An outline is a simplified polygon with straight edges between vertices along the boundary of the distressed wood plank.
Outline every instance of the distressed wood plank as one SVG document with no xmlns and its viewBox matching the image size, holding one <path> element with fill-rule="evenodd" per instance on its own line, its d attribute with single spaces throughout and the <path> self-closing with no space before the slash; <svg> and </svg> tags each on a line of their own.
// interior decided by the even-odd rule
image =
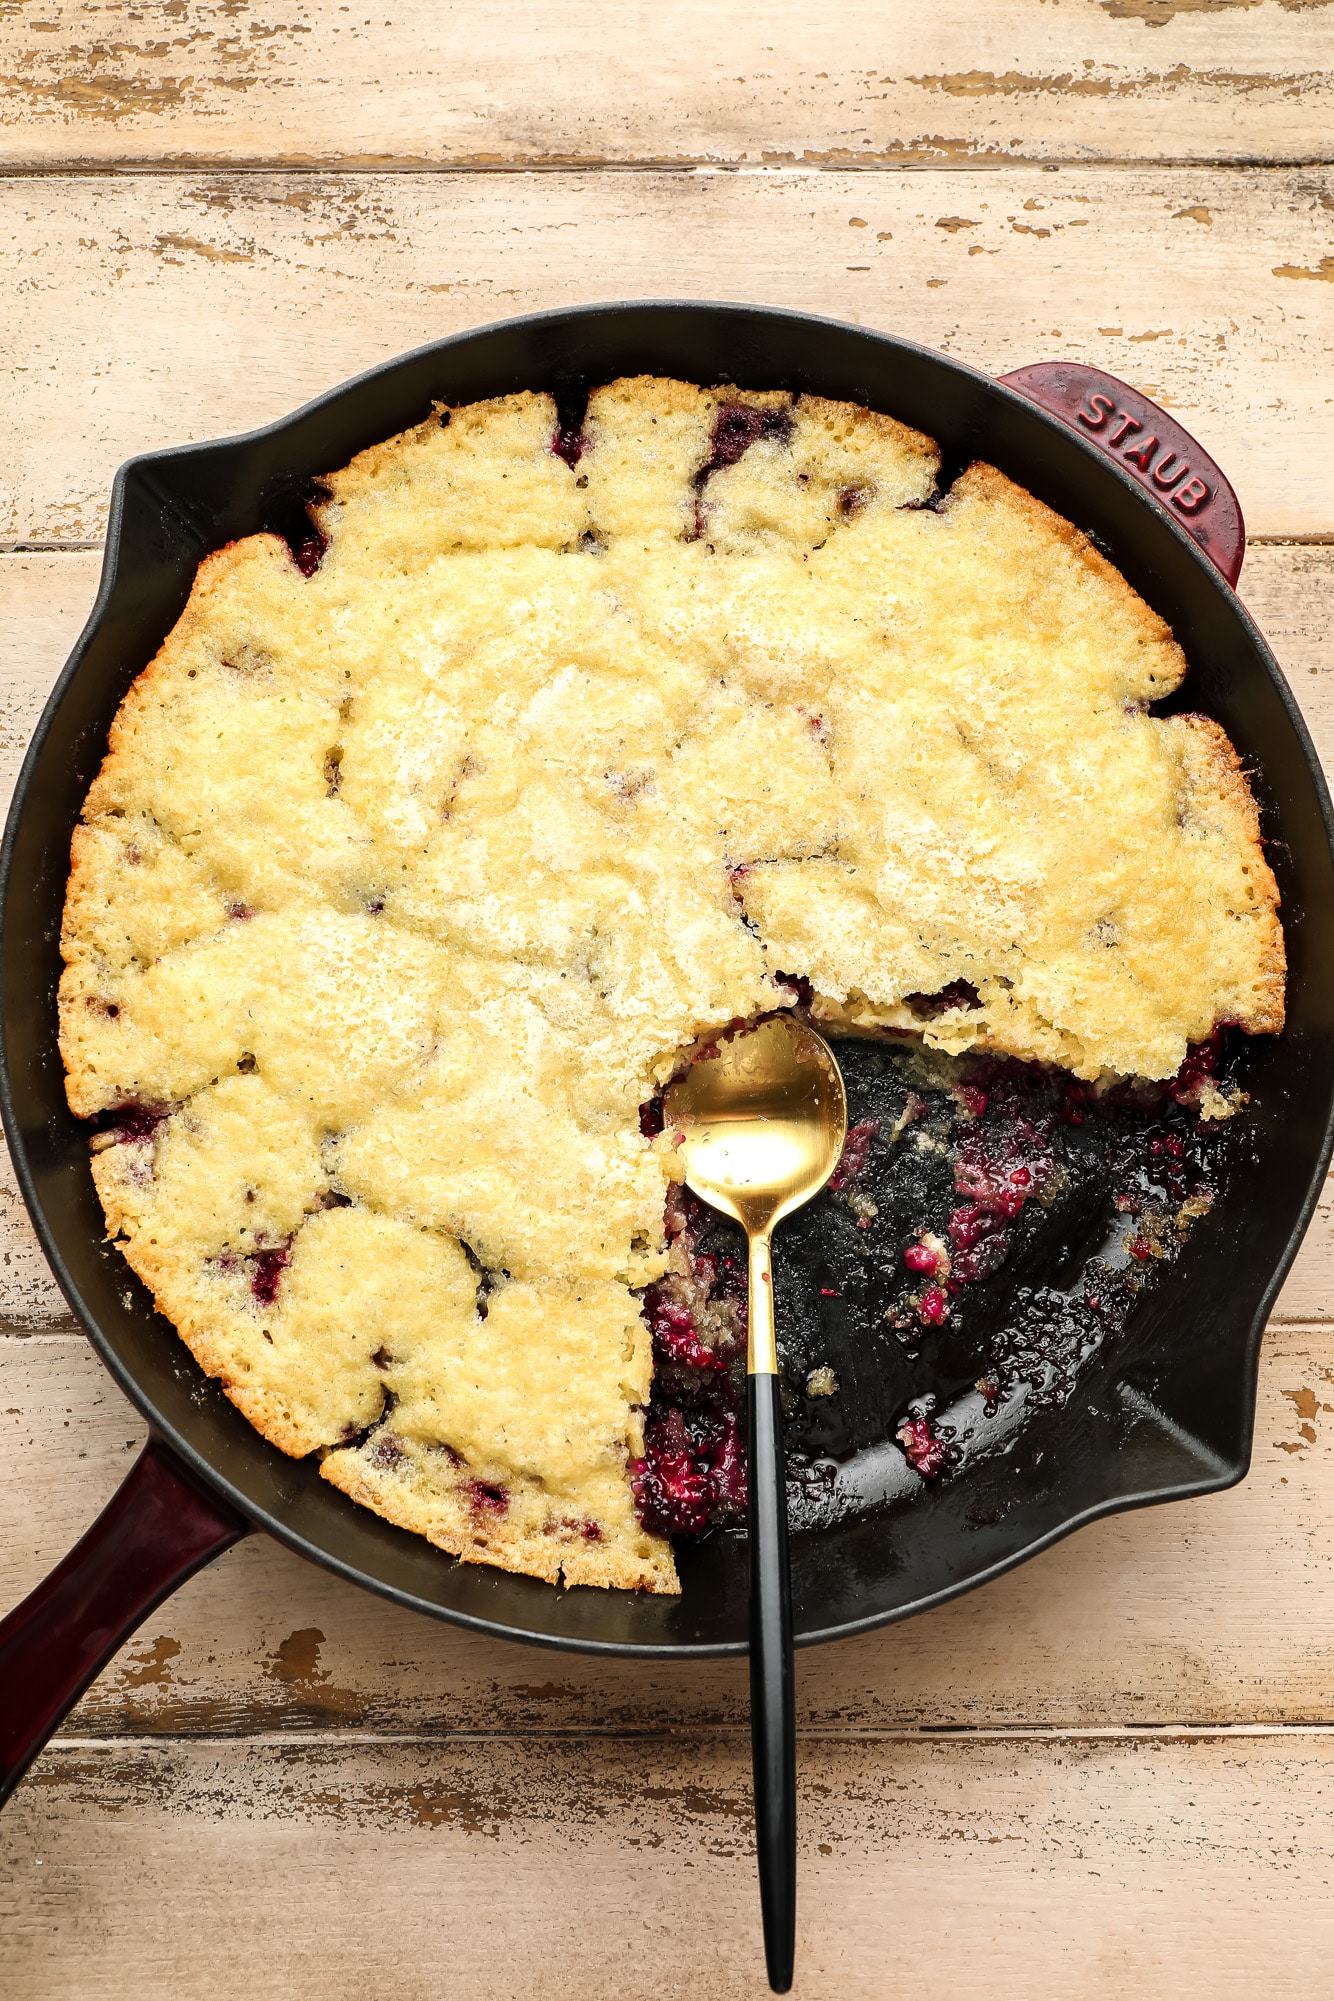
<svg viewBox="0 0 1334 2001">
<path fill-rule="evenodd" d="M 653 0 L 626 0 L 613 19 L 592 0 L 540 0 L 524 9 L 521 33 L 505 0 L 382 5 L 372 16 L 312 0 L 179 0 L 153 9 L 124 0 L 55 0 L 55 4 L 7 7 L 0 23 L 0 163 L 55 166 L 188 160 L 469 164 L 813 161 L 843 164 L 995 158 L 1297 160 L 1327 156 L 1334 91 L 1334 40 L 1311 4 L 1180 4 L 1180 0 L 1113 0 L 1056 9 L 1021 0 L 944 0 L 932 9 L 897 0 L 869 9 L 850 0 L 744 0 L 723 10 L 692 0 L 665 9 Z"/>
<path fill-rule="evenodd" d="M 605 292 L 736 292 L 896 327 L 998 370 L 1056 350 L 1094 359 L 1169 400 L 1237 477 L 1254 532 L 1329 535 L 1327 374 L 1334 190 L 1327 175 L 1209 172 L 1208 161 L 1327 156 L 1333 53 L 1325 10 L 1298 0 L 1083 0 L 1082 6 L 800 7 L 605 8 L 426 4 L 365 18 L 308 0 L 174 0 L 164 9 L 60 0 L 0 8 L 0 164 L 175 164 L 178 183 L 15 183 L 1 191 L 17 259 L 0 312 L 12 377 L 8 539 L 92 539 L 114 462 L 134 449 L 265 420 L 369 360 L 486 317 Z M 345 2001 L 373 1992 L 426 1996 L 760 1994 L 742 1680 L 735 1666 L 643 1669 L 500 1647 L 390 1610 L 257 1539 L 190 1584 L 112 1668 L 0 1822 L 5 1995 L 180 2001 L 228 1990 Z M 1319 1992 L 1330 1948 L 1330 1735 L 1288 1727 L 1272 1735 L 1043 1739 L 1038 1729 L 1167 1722 L 1329 1724 L 1333 1361 L 1329 1329 L 1286 1324 L 1268 1341 L 1254 1475 L 1236 1494 L 1107 1523 L 939 1616 L 802 1660 L 802 1994 L 1222 1997 Z M 136 1417 L 78 1341 L 0 1340 L 0 1425 L 11 1479 L 0 1485 L 0 1603 L 9 1603 L 62 1551 L 111 1490 L 142 1436 Z M 501 165 L 662 161 L 962 162 L 1006 157 L 1199 160 L 1200 169 L 1139 175 L 881 174 L 412 176 L 200 176 L 195 161 Z M 1282 656 L 1320 739 L 1334 730 L 1319 650 L 1334 590 L 1325 551 L 1253 551 L 1244 590 Z M 96 557 L 24 561 L 20 672 L 0 693 L 0 785 L 7 787 L 41 693 L 93 590 Z M 0 1326 L 57 1327 L 63 1308 L 0 1177 Z M 1290 1318 L 1326 1313 L 1334 1226 L 1323 1216 L 1279 1305 Z M 931 1741 L 922 1726 L 1023 1725 L 1018 1738 Z M 411 1742 L 356 1743 L 347 1731 L 408 1732 Z"/>
<path fill-rule="evenodd" d="M 1328 1328 L 1272 1328 L 1264 1351 L 1254 1465 L 1247 1483 L 1227 1494 L 1107 1520 L 961 1601 L 902 1626 L 798 1655 L 799 1721 L 808 1730 L 1334 1723 L 1334 1686 L 1327 1668 L 1334 1642 L 1334 1336 Z M 158 1610 L 90 1692 L 68 1726 L 76 1735 L 230 1735 L 292 1729 L 422 1733 L 744 1729 L 745 1663 L 638 1663 L 581 1658 L 491 1641 L 390 1607 L 258 1536 L 225 1556 Z M 77 1538 L 121 1480 L 144 1436 L 142 1425 L 87 1347 L 71 1336 L 0 1342 L 0 1447 L 9 1476 L 0 1488 L 0 1608 L 18 1601 Z"/>
<path fill-rule="evenodd" d="M 1334 532 L 1328 467 L 1334 454 L 1334 403 L 1324 394 L 1334 323 L 1334 170 L 1005 168 L 934 173 L 777 172 L 98 176 L 0 182 L 0 240 L 10 243 L 10 283 L 0 294 L 0 348 L 8 355 L 9 445 L 0 493 L 0 538 L 10 541 L 89 540 L 100 536 L 112 469 L 130 452 L 261 424 L 366 365 L 437 336 L 517 312 L 604 296 L 721 295 L 800 307 L 905 333 L 996 372 L 1052 354 L 1087 359 L 1129 378 L 1171 406 L 1235 479 L 1252 534 L 1301 536 Z"/>
<path fill-rule="evenodd" d="M 748 1751 L 743 1743 L 629 1741 L 611 1743 L 327 1744 L 53 1747 L 0 1822 L 8 1992 L 35 2001 L 93 1992 L 103 2001 L 208 2001 L 220 1991 L 306 2001 L 359 2001 L 368 1993 L 461 2001 L 655 2001 L 670 1994 L 736 2001 L 764 1993 L 750 1831 Z M 853 2001 L 1031 2001 L 1036 1997 L 1249 2001 L 1256 1992 L 1302 2001 L 1323 1990 L 1334 1932 L 1329 1890 L 1334 1744 L 1328 1736 L 1280 1737 L 803 1744 L 797 1993 Z"/>
</svg>

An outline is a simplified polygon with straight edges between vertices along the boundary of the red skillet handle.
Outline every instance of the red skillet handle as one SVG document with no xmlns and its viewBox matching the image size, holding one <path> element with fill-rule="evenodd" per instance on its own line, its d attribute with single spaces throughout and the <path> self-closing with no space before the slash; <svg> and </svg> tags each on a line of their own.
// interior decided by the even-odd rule
<svg viewBox="0 0 1334 2001">
<path fill-rule="evenodd" d="M 1233 586 L 1237 582 L 1245 552 L 1245 530 L 1238 499 L 1220 469 L 1178 422 L 1136 389 L 1098 369 L 1079 363 L 1056 361 L 1033 364 L 998 378 L 1100 445 L 1179 520 Z"/>
<path fill-rule="evenodd" d="M 209 1495 L 162 1443 L 151 1439 L 114 1497 L 68 1557 L 0 1624 L 0 1806 L 5 1801 L 44 1744 L 110 1658 L 153 1609 L 197 1569 L 248 1532 L 250 1525 L 224 1502 Z"/>
</svg>

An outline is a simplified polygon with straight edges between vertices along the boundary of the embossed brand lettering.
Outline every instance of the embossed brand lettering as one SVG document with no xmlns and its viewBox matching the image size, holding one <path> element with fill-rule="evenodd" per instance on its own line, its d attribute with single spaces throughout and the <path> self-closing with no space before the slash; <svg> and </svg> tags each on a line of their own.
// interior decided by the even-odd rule
<svg viewBox="0 0 1334 2001">
<path fill-rule="evenodd" d="M 1101 429 L 1115 407 L 1114 400 L 1101 392 L 1089 394 L 1087 406 L 1080 409 L 1077 414 L 1080 421 L 1092 429 Z"/>
<path fill-rule="evenodd" d="M 1125 450 L 1124 456 L 1127 461 L 1138 464 L 1141 471 L 1147 470 L 1154 453 L 1158 450 L 1159 440 L 1152 434 Z"/>
<path fill-rule="evenodd" d="M 1211 498 L 1211 490 L 1203 479 L 1196 475 L 1190 479 L 1172 495 L 1173 504 L 1188 514 L 1195 514 Z"/>
<path fill-rule="evenodd" d="M 1166 491 L 1187 477 L 1191 471 L 1189 465 L 1181 461 L 1175 451 L 1168 449 L 1158 463 L 1152 470 L 1152 477 L 1155 484 Z"/>
<path fill-rule="evenodd" d="M 1112 447 L 1118 447 L 1131 431 L 1143 429 L 1142 423 L 1123 410 L 1118 410 L 1116 414 L 1118 421 L 1117 426 L 1107 439 L 1107 443 Z"/>
</svg>

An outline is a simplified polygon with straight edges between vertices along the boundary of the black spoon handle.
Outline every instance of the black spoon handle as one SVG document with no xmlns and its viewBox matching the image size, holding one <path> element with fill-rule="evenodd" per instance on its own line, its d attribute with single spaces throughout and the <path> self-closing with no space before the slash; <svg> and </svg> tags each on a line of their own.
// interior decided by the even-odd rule
<svg viewBox="0 0 1334 2001">
<path fill-rule="evenodd" d="M 795 1946 L 796 1824 L 794 1674 L 782 1418 L 777 1374 L 763 1373 L 748 1377 L 749 1445 L 750 1658 L 753 1777 L 757 1852 L 766 1961 L 771 1990 L 786 1994 L 792 1985 Z"/>
</svg>

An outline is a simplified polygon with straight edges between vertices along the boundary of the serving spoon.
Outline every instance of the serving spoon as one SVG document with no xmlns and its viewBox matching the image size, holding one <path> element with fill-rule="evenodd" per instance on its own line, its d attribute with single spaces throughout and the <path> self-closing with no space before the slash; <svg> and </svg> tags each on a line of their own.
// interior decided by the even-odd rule
<svg viewBox="0 0 1334 2001">
<path fill-rule="evenodd" d="M 795 1945 L 796 1837 L 794 1679 L 784 1460 L 771 1263 L 771 1238 L 775 1225 L 820 1192 L 840 1159 L 847 1128 L 846 1092 L 834 1054 L 817 1032 L 788 1014 L 778 1014 L 722 1038 L 705 1049 L 665 1094 L 665 1126 L 677 1134 L 687 1185 L 700 1199 L 741 1223 L 749 1243 L 748 1375 L 749 1633 L 753 1775 L 757 1850 L 766 1962 L 771 1989 L 784 1994 L 791 1988 Z"/>
</svg>

